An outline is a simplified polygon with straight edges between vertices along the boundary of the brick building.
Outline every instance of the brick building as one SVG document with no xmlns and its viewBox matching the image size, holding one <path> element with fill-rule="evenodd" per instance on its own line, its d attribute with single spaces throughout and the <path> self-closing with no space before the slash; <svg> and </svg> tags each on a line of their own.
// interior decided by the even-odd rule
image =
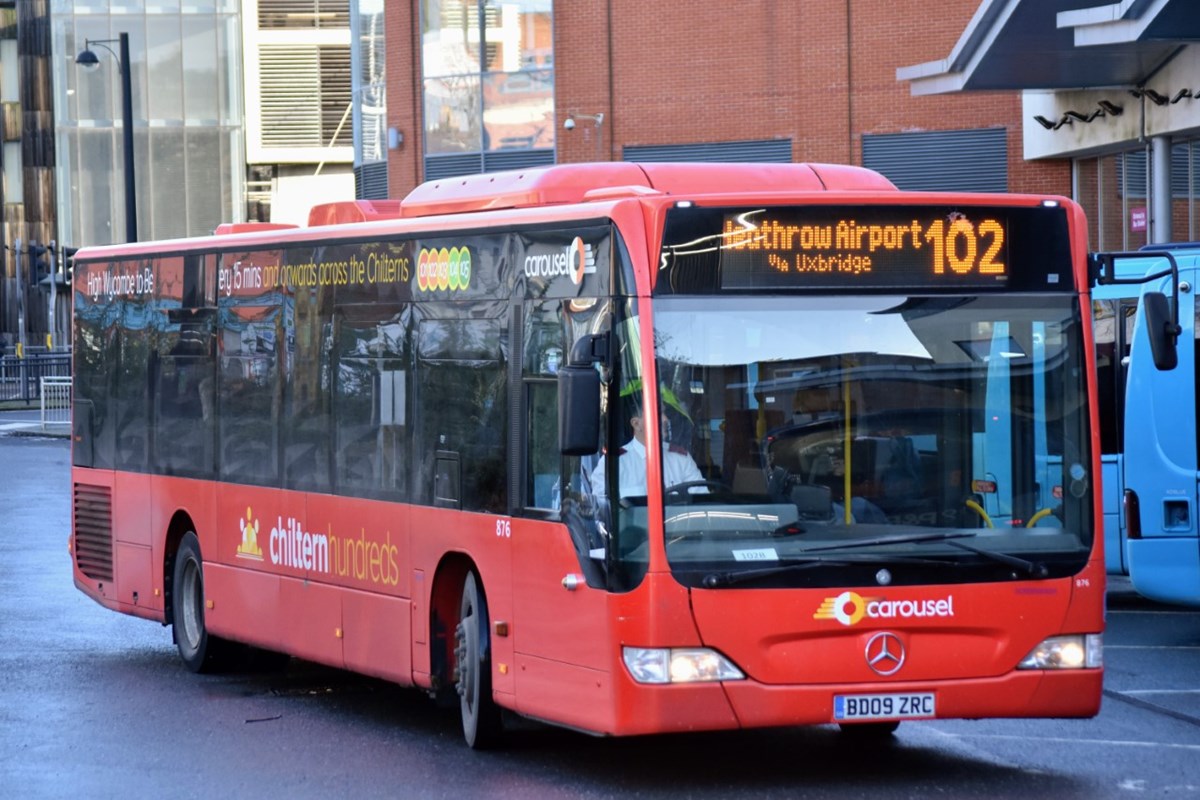
<svg viewBox="0 0 1200 800">
<path fill-rule="evenodd" d="M 934 132 L 992 132 L 964 140 L 985 147 L 992 172 L 979 188 L 1070 193 L 1069 161 L 1027 162 L 1021 157 L 1021 96 L 1014 91 L 913 98 L 907 84 L 896 80 L 897 68 L 928 60 L 951 49 L 976 10 L 969 4 L 935 4 L 928 0 L 771 2 L 685 4 L 613 0 L 601 3 L 521 3 L 524 13 L 552 19 L 552 55 L 542 59 L 553 65 L 552 156 L 546 163 L 600 159 L 658 160 L 688 157 L 739 160 L 817 161 L 864 164 L 864 149 L 878 153 L 871 138 Z M 404 143 L 389 158 L 390 195 L 399 196 L 437 169 L 440 153 L 426 149 L 422 63 L 428 64 L 429 28 L 438 28 L 443 43 L 448 27 L 469 40 L 478 31 L 476 2 L 425 1 L 386 8 L 389 125 L 404 133 Z M 953 139 L 923 141 L 924 159 L 941 161 L 949 179 L 967 186 L 977 166 L 965 153 L 956 159 L 936 150 L 953 144 Z M 577 116 L 574 131 L 562 127 L 573 111 Z"/>
<path fill-rule="evenodd" d="M 1081 199 L 1093 220 L 1092 245 L 1116 250 L 1151 241 L 1147 210 L 1154 171 L 1176 183 L 1174 238 L 1186 238 L 1200 220 L 1192 208 L 1191 110 L 1177 105 L 1162 112 L 1175 117 L 1159 126 L 1160 142 L 1174 156 L 1174 167 L 1155 162 L 1145 131 L 1128 129 L 1145 101 L 1128 93 L 1166 69 L 1171 83 L 1183 81 L 1200 10 L 1184 0 L 1103 5 L 1097 0 L 984 0 L 955 4 L 918 0 L 761 0 L 739 3 L 608 0 L 598 3 L 555 3 L 550 0 L 414 0 L 385 6 L 388 196 L 399 197 L 422 180 L 499 169 L 591 160 L 684 160 L 823 161 L 863 165 L 883 172 L 902 188 L 1061 193 Z M 1051 126 L 1071 111 L 1085 118 L 1105 98 L 1129 114 L 1094 117 L 1087 137 L 1080 122 L 1045 130 L 1036 117 L 1052 114 Z M 1110 86 L 1120 87 L 1075 109 L 1076 97 L 1063 87 Z M 1092 47 L 1096 34 L 1113 41 Z"/>
</svg>

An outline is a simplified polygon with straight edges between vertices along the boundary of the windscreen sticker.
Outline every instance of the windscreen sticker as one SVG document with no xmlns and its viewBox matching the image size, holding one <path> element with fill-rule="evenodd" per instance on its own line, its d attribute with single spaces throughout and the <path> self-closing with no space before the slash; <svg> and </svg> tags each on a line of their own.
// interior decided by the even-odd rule
<svg viewBox="0 0 1200 800">
<path fill-rule="evenodd" d="M 739 562 L 762 561 L 778 561 L 779 559 L 777 552 L 774 548 L 755 548 L 757 549 L 735 550 L 732 551 L 734 559 Z"/>
</svg>

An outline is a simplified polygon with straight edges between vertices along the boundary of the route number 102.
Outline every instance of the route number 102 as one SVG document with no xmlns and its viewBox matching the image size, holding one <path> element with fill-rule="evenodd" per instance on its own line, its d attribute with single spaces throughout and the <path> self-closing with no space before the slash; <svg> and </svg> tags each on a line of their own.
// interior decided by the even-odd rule
<svg viewBox="0 0 1200 800">
<path fill-rule="evenodd" d="M 1005 275 L 1006 265 L 997 259 L 1004 247 L 1005 233 L 1003 226 L 997 220 L 985 219 L 977 227 L 965 218 L 952 219 L 947 227 L 946 220 L 937 220 L 925 230 L 924 239 L 933 246 L 933 270 L 936 275 L 946 274 L 947 267 L 955 274 L 964 275 L 977 271 L 981 275 Z M 984 254 L 978 255 L 982 246 Z"/>
</svg>

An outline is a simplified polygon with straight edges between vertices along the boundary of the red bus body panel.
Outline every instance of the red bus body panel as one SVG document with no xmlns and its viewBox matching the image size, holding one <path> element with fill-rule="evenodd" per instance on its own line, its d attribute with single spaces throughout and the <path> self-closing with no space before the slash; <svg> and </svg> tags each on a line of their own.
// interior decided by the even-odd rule
<svg viewBox="0 0 1200 800">
<path fill-rule="evenodd" d="M 634 590 L 617 594 L 586 586 L 568 529 L 561 522 L 190 479 L 74 467 L 76 487 L 111 495 L 111 576 L 89 577 L 74 558 L 75 586 L 109 609 L 166 623 L 169 571 L 180 537 L 194 529 L 204 558 L 205 622 L 213 634 L 430 690 L 438 686 L 439 663 L 452 654 L 454 630 L 438 629 L 439 610 L 455 613 L 465 571 L 477 570 L 487 597 L 494 700 L 528 716 L 599 734 L 623 735 L 832 722 L 835 694 L 933 692 L 939 717 L 1092 716 L 1099 710 L 1103 670 L 1021 671 L 1015 665 L 1048 635 L 1102 632 L 1104 609 L 1103 537 L 1096 537 L 1088 567 L 1068 580 L 910 587 L 843 587 L 836 589 L 687 589 L 668 572 L 661 513 L 650 513 L 650 571 Z M 252 253 L 329 240 L 551 223 L 612 219 L 631 255 L 640 307 L 649 313 L 665 214 L 677 202 L 844 204 L 915 203 L 947 196 L 897 192 L 887 180 L 864 169 L 826 165 L 641 165 L 618 163 L 526 170 L 497 188 L 495 176 L 471 176 L 424 184 L 402 202 L 329 204 L 315 208 L 309 225 L 338 226 L 287 231 L 266 227 L 229 227 L 214 238 L 99 248 L 79 253 L 84 260 L 146 257 L 167 250 L 176 254 L 217 248 Z M 638 685 L 622 662 L 622 647 L 713 647 L 744 671 L 746 680 L 680 685 Z M 889 630 L 906 645 L 906 664 L 886 678 L 872 671 L 864 656 L 867 637 Z M 889 602 L 888 612 L 844 624 L 827 613 L 834 603 Z M 1086 250 L 1086 227 L 1079 207 L 1065 199 L 1075 255 Z M 642 362 L 654 364 L 652 313 L 641 314 Z M 82 532 L 77 502 L 71 546 L 74 553 L 95 545 L 95 531 Z M 1041 197 L 994 195 L 986 201 L 993 205 L 1041 203 Z M 1087 286 L 1086 264 L 1076 258 L 1077 286 Z M 1088 373 L 1092 419 L 1096 418 L 1095 375 Z M 1093 358 L 1092 329 L 1084 324 L 1084 351 Z M 661 467 L 651 460 L 648 479 L 661 484 Z M 1094 520 L 1103 520 L 1099 487 L 1095 487 Z M 1092 426 L 1092 453 L 1100 453 L 1097 429 Z M 484 226 L 477 212 L 491 210 Z M 1091 473 L 1099 481 L 1098 454 Z"/>
</svg>

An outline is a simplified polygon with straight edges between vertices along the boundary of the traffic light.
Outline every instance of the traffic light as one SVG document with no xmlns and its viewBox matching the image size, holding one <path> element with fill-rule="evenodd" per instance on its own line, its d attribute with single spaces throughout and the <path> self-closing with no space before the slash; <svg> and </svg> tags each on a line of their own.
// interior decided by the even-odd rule
<svg viewBox="0 0 1200 800">
<path fill-rule="evenodd" d="M 51 248 L 31 241 L 27 249 L 30 262 L 29 274 L 32 285 L 36 286 L 53 273 L 53 263 L 54 254 Z"/>
<path fill-rule="evenodd" d="M 64 271 L 63 280 L 66 284 L 71 285 L 73 281 L 73 263 L 75 255 L 79 247 L 61 246 L 61 250 L 64 260 Z"/>
</svg>

